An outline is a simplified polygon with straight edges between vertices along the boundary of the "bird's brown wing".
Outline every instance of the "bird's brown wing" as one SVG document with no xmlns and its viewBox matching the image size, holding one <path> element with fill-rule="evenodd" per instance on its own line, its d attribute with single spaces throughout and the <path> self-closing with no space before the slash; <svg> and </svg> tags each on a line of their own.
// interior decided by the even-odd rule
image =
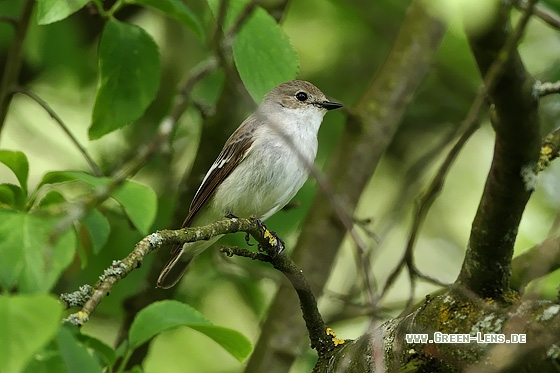
<svg viewBox="0 0 560 373">
<path fill-rule="evenodd" d="M 207 173 L 202 183 L 196 193 L 191 203 L 188 215 L 183 223 L 182 228 L 187 227 L 191 224 L 196 215 L 210 198 L 218 187 L 245 158 L 253 142 L 253 135 L 255 128 L 256 118 L 252 116 L 245 120 L 239 128 L 230 136 L 221 152 Z M 173 253 L 177 250 L 178 246 L 174 246 L 171 252 Z"/>
</svg>

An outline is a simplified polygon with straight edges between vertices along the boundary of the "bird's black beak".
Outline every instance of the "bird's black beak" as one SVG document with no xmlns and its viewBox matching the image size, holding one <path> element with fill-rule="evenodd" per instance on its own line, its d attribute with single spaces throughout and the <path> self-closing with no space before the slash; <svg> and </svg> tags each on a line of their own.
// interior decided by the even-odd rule
<svg viewBox="0 0 560 373">
<path fill-rule="evenodd" d="M 317 103 L 317 105 L 324 108 L 328 110 L 332 110 L 337 109 L 343 107 L 343 105 L 339 103 L 327 101 L 323 101 L 325 102 L 321 102 Z"/>
</svg>

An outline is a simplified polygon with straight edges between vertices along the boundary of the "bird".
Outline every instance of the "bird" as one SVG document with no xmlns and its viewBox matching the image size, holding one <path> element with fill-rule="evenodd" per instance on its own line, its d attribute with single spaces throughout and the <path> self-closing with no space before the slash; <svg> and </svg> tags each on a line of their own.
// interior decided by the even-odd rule
<svg viewBox="0 0 560 373">
<path fill-rule="evenodd" d="M 244 218 L 255 217 L 263 221 L 284 207 L 294 196 L 307 180 L 312 165 L 316 156 L 318 144 L 317 135 L 324 116 L 330 110 L 341 108 L 342 104 L 330 101 L 316 86 L 309 82 L 301 80 L 293 80 L 278 85 L 265 95 L 263 100 L 254 113 L 244 120 L 228 139 L 220 153 L 206 174 L 192 201 L 182 228 L 204 226 L 229 216 Z M 165 289 L 173 287 L 182 277 L 192 260 L 222 236 L 216 236 L 209 240 L 176 245 L 172 248 L 170 258 L 163 268 L 157 281 L 157 286 Z"/>
</svg>

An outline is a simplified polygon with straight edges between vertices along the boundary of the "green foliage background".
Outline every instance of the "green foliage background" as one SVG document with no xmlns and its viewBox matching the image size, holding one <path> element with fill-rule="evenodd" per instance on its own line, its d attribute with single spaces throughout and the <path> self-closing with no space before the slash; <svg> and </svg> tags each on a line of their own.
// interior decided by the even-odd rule
<svg viewBox="0 0 560 373">
<path fill-rule="evenodd" d="M 202 255 L 180 285 L 176 300 L 155 303 L 136 317 L 127 344 L 113 350 L 123 315 L 123 299 L 150 285 L 144 281 L 152 259 L 116 286 L 81 330 L 60 325 L 60 319 L 68 314 L 56 300 L 57 295 L 95 282 L 112 261 L 124 257 L 143 236 L 158 229 L 170 228 L 177 209 L 186 213 L 188 206 L 177 206 L 177 190 L 183 174 L 189 171 L 198 149 L 208 145 L 199 142 L 204 116 L 213 113 L 229 71 L 219 70 L 204 78 L 193 91 L 192 102 L 182 117 L 172 139 L 131 178 L 113 191 L 114 171 L 136 157 L 139 148 L 157 135 L 158 125 L 173 105 L 180 82 L 212 52 L 220 1 L 130 0 L 117 2 L 41 0 L 36 4 L 23 49 L 23 64 L 19 84 L 45 100 L 97 162 L 106 177 L 97 177 L 63 131 L 41 107 L 24 95 L 15 95 L 0 136 L 0 363 L 0 372 L 73 371 L 100 371 L 103 365 L 118 367 L 117 359 L 155 336 L 142 367 L 145 371 L 170 372 L 197 371 L 212 372 L 241 371 L 275 288 L 283 278 L 265 265 L 236 258 L 225 258 L 212 249 Z M 240 29 L 232 44 L 234 67 L 255 103 L 276 84 L 296 77 L 311 81 L 334 99 L 351 107 L 374 77 L 394 39 L 410 1 L 312 0 L 291 2 L 282 15 L 279 28 L 271 14 L 259 6 Z M 446 139 L 461 122 L 481 81 L 465 40 L 460 20 L 450 18 L 450 26 L 428 79 L 424 82 L 399 131 L 361 201 L 355 218 L 372 220 L 362 233 L 373 250 L 372 265 L 376 281 L 382 285 L 404 250 L 414 201 L 437 167 L 446 147 Z M 466 146 L 447 179 L 443 193 L 432 208 L 415 250 L 419 269 L 444 282 L 452 282 L 460 268 L 469 230 L 490 162 L 493 134 L 486 122 Z M 352 338 L 363 334 L 370 316 L 353 310 L 344 299 L 362 303 L 363 277 L 356 265 L 353 243 L 346 240 L 320 306 L 324 316 L 341 337 Z M 532 246 L 554 231 L 560 199 L 558 192 L 558 164 L 544 175 L 525 215 L 518 238 L 519 250 Z M 532 22 L 520 50 L 529 70 L 542 80 L 559 80 L 558 34 L 537 20 Z M 317 186 L 311 179 L 295 197 L 300 207 L 274 215 L 267 223 L 292 247 Z M 319 167 L 326 161 L 342 130 L 344 113 L 327 114 L 320 134 Z M 399 313 L 411 293 L 406 276 L 401 276 L 383 303 L 387 310 L 382 319 Z M 542 100 L 545 133 L 557 127 L 557 97 Z M 559 277 L 554 274 L 532 286 L 536 292 L 554 298 Z M 0 23 L 0 53 L 6 57 L 15 32 L 8 23 Z M 231 0 L 222 31 L 226 35 L 246 1 Z M 18 17 L 25 0 L 0 1 L 0 15 Z M 308 371 L 315 356 L 308 352 L 292 371 Z M 102 190 L 112 197 L 100 205 L 88 205 L 89 198 Z M 437 288 L 421 282 L 413 293 L 419 298 Z M 255 107 L 239 94 L 240 111 L 248 115 Z M 233 120 L 221 126 L 229 135 L 240 122 Z M 224 238 L 227 243 L 243 245 L 243 236 Z M 558 3 L 551 0 L 547 5 L 558 11 Z M 367 234 L 373 231 L 380 241 Z"/>
</svg>

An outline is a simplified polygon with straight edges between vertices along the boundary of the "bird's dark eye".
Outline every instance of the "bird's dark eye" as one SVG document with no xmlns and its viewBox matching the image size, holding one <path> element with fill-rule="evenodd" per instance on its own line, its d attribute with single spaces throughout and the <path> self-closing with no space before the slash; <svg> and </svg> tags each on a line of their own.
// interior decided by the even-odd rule
<svg viewBox="0 0 560 373">
<path fill-rule="evenodd" d="M 298 92 L 297 92 L 295 96 L 297 100 L 301 101 L 302 102 L 307 100 L 308 99 L 308 95 L 304 92 L 300 92 L 302 91 Z"/>
</svg>

